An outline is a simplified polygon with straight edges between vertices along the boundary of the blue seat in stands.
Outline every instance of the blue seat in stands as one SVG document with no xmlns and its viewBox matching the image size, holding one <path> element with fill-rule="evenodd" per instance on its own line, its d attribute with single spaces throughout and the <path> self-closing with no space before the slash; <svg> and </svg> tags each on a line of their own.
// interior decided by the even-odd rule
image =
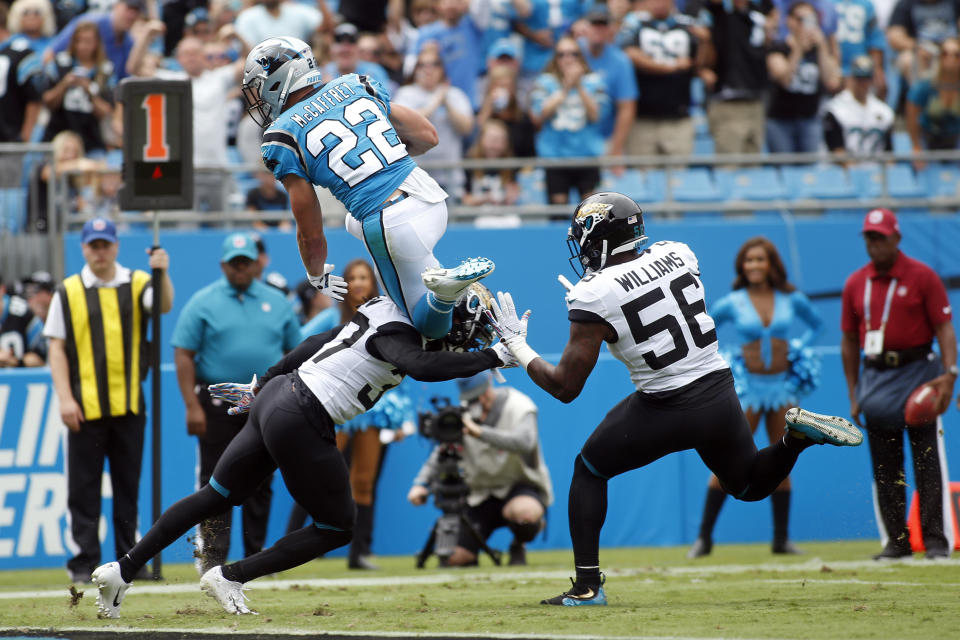
<svg viewBox="0 0 960 640">
<path fill-rule="evenodd" d="M 531 171 L 521 171 L 517 173 L 517 179 L 520 190 L 520 195 L 517 204 L 543 204 L 547 203 L 546 189 L 545 184 L 545 175 L 543 169 L 535 169 Z"/>
<path fill-rule="evenodd" d="M 788 196 L 782 183 L 780 175 L 776 168 L 768 166 L 754 168 L 738 169 L 716 169 L 713 174 L 718 188 L 725 198 L 731 200 L 766 201 L 783 199 Z"/>
<path fill-rule="evenodd" d="M 691 168 L 672 171 L 670 175 L 670 187 L 673 199 L 679 202 L 694 202 L 717 201 L 723 197 L 715 183 L 709 169 L 699 167 Z"/>
<path fill-rule="evenodd" d="M 926 187 L 917 179 L 912 168 L 909 164 L 895 164 L 881 169 L 879 165 L 865 166 L 853 166 L 848 170 L 850 178 L 854 185 L 860 198 L 877 198 L 883 196 L 883 173 L 885 173 L 887 185 L 887 196 L 901 198 L 921 198 L 928 195 Z"/>
<path fill-rule="evenodd" d="M 693 154 L 696 156 L 713 156 L 715 153 L 715 147 L 713 138 L 708 135 L 701 135 L 697 134 L 694 139 L 694 147 Z"/>
<path fill-rule="evenodd" d="M 920 173 L 918 181 L 926 190 L 930 197 L 960 197 L 960 168 L 954 164 L 944 163 L 932 163 Z"/>
<path fill-rule="evenodd" d="M 619 177 L 610 172 L 605 172 L 600 186 L 602 190 L 622 193 L 642 204 L 662 200 L 664 192 L 664 180 L 662 171 L 656 170 L 627 169 Z"/>
<path fill-rule="evenodd" d="M 812 166 L 800 166 L 788 165 L 781 168 L 784 184 L 788 194 L 793 199 L 853 199 L 858 196 L 857 189 L 848 176 L 844 168 L 836 165 Z"/>
<path fill-rule="evenodd" d="M 905 131 L 894 131 L 892 135 L 892 144 L 894 153 L 908 153 L 912 152 L 912 143 L 909 134 Z"/>
</svg>

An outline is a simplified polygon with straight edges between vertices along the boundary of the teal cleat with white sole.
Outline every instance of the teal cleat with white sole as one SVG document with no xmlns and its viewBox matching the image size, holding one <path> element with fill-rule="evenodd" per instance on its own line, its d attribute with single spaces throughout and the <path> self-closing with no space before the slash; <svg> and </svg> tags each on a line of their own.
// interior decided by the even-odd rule
<svg viewBox="0 0 960 640">
<path fill-rule="evenodd" d="M 854 424 L 844 418 L 815 413 L 795 407 L 788 410 L 786 414 L 786 429 L 804 436 L 813 442 L 820 444 L 829 444 L 837 446 L 859 446 L 863 440 L 863 434 Z"/>
<path fill-rule="evenodd" d="M 438 300 L 455 303 L 470 285 L 489 275 L 494 271 L 495 265 L 493 261 L 486 258 L 479 257 L 466 259 L 459 265 L 453 268 L 433 267 L 424 270 L 421 275 L 425 287 L 434 294 Z"/>
</svg>

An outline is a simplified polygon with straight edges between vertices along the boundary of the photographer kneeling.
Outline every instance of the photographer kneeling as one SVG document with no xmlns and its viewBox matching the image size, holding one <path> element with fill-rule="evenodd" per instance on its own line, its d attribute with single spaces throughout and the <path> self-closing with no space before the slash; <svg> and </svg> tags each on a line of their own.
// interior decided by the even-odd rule
<svg viewBox="0 0 960 640">
<path fill-rule="evenodd" d="M 507 387 L 492 387 L 492 374 L 486 371 L 472 377 L 457 380 L 461 400 L 468 408 L 462 415 L 463 431 L 462 469 L 468 490 L 465 514 L 484 541 L 498 528 L 506 526 L 513 532 L 514 538 L 510 546 L 509 565 L 526 565 L 524 544 L 532 540 L 544 525 L 545 508 L 552 502 L 552 488 L 548 471 L 540 449 L 537 426 L 537 409 L 531 399 L 517 390 Z M 408 495 L 408 501 L 417 506 L 425 504 L 430 491 L 431 480 L 437 475 L 438 455 L 442 447 L 438 446 L 420 470 Z M 477 564 L 480 545 L 466 528 L 461 528 L 455 550 L 444 562 L 445 566 L 467 566 Z"/>
</svg>

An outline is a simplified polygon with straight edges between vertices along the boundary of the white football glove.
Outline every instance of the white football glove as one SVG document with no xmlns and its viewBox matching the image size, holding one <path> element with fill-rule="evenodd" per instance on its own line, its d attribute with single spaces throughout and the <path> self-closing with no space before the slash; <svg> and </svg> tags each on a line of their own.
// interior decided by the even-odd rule
<svg viewBox="0 0 960 640">
<path fill-rule="evenodd" d="M 337 301 L 343 301 L 348 289 L 346 280 L 340 276 L 333 274 L 334 265 L 330 264 L 325 264 L 323 274 L 319 276 L 315 276 L 307 274 L 310 284 L 324 294 Z"/>
<path fill-rule="evenodd" d="M 527 345 L 526 340 L 528 319 L 530 315 L 530 309 L 518 317 L 511 293 L 497 292 L 497 301 L 491 300 L 489 310 L 484 311 L 496 332 L 522 367 L 526 369 L 530 362 L 540 356 Z"/>
<path fill-rule="evenodd" d="M 248 412 L 251 405 L 256 394 L 260 388 L 256 374 L 255 373 L 250 383 L 224 383 L 212 384 L 208 386 L 208 390 L 212 398 L 218 398 L 236 406 L 228 408 L 228 415 L 239 415 Z"/>
<path fill-rule="evenodd" d="M 501 362 L 500 368 L 511 368 L 519 366 L 519 362 L 511 352 L 508 346 L 501 340 L 491 347 Z"/>
</svg>

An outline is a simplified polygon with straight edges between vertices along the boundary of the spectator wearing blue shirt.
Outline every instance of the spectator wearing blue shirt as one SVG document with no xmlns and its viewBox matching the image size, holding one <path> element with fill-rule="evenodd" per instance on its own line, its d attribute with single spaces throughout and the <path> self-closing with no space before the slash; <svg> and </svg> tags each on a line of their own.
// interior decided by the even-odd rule
<svg viewBox="0 0 960 640">
<path fill-rule="evenodd" d="M 77 25 L 82 22 L 92 22 L 97 25 L 107 58 L 113 63 L 114 81 L 119 81 L 128 75 L 127 62 L 135 42 L 129 32 L 136 21 L 140 18 L 145 6 L 144 0 L 118 0 L 109 12 L 87 12 L 75 17 L 52 41 L 44 56 L 45 62 L 52 61 L 55 54 L 67 49 Z"/>
<path fill-rule="evenodd" d="M 563 37 L 557 43 L 554 56 L 548 63 L 544 73 L 537 78 L 531 98 L 531 120 L 540 128 L 535 138 L 538 156 L 549 158 L 593 156 L 598 157 L 604 155 L 605 139 L 600 127 L 610 107 L 603 79 L 597 74 L 591 73 L 578 44 L 572 37 Z M 547 168 L 546 173 L 547 192 L 551 205 L 568 203 L 570 187 L 576 187 L 581 199 L 593 193 L 600 180 L 599 169 L 595 167 Z"/>
<path fill-rule="evenodd" d="M 561 36 L 568 32 L 573 23 L 583 15 L 588 7 L 593 4 L 592 0 L 531 0 L 532 10 L 529 16 L 515 23 L 514 27 L 525 39 L 522 64 L 522 74 L 526 76 L 540 74 L 551 59 L 555 44 Z"/>
<path fill-rule="evenodd" d="M 428 43 L 435 43 L 450 83 L 465 93 L 474 107 L 478 107 L 477 84 L 478 75 L 483 71 L 484 58 L 483 53 L 483 34 L 467 11 L 466 0 L 438 0 L 437 9 L 440 20 L 420 28 L 415 51 L 419 55 Z"/>
<path fill-rule="evenodd" d="M 220 456 L 245 423 L 247 417 L 227 415 L 227 406 L 210 398 L 206 385 L 217 382 L 249 380 L 253 374 L 261 375 L 286 352 L 300 343 L 299 326 L 292 308 L 282 293 L 256 279 L 258 252 L 255 239 L 247 233 L 232 233 L 223 242 L 220 264 L 224 277 L 200 290 L 190 298 L 177 321 L 172 340 L 178 381 L 186 409 L 187 432 L 198 437 L 200 486 L 206 485 Z M 260 551 L 264 545 L 271 498 L 271 475 L 243 505 L 243 536 L 245 557 Z M 201 573 L 224 562 L 229 551 L 231 516 L 230 511 L 201 523 L 197 537 Z"/>
<path fill-rule="evenodd" d="M 353 73 L 370 76 L 386 87 L 390 84 L 389 76 L 384 68 L 377 63 L 361 60 L 358 45 L 358 29 L 350 23 L 342 23 L 334 29 L 333 42 L 331 49 L 331 61 L 323 66 L 323 81 L 328 82 L 342 75 Z"/>
<path fill-rule="evenodd" d="M 844 77 L 851 77 L 851 69 L 853 60 L 862 55 L 869 55 L 873 61 L 874 76 L 873 81 L 875 94 L 883 100 L 886 93 L 886 81 L 884 71 L 884 53 L 886 46 L 886 39 L 883 31 L 879 26 L 876 12 L 872 0 L 836 0 L 835 5 L 837 16 L 837 38 L 839 46 L 841 70 Z"/>
<path fill-rule="evenodd" d="M 493 56 L 492 50 L 502 38 L 510 38 L 513 34 L 513 23 L 529 16 L 532 10 L 531 0 L 486 0 L 486 1 L 470 3 L 470 13 L 475 23 L 483 31 L 483 47 L 484 55 L 487 59 Z"/>
<path fill-rule="evenodd" d="M 600 123 L 601 131 L 609 139 L 608 154 L 612 156 L 623 156 L 627 137 L 635 117 L 638 92 L 635 75 L 630 60 L 623 51 L 611 44 L 614 35 L 610 27 L 611 17 L 606 5 L 597 5 L 584 16 L 587 23 L 586 36 L 580 43 L 584 57 L 591 70 L 601 76 L 605 82 L 607 95 L 613 108 L 608 111 L 608 116 Z"/>
</svg>

